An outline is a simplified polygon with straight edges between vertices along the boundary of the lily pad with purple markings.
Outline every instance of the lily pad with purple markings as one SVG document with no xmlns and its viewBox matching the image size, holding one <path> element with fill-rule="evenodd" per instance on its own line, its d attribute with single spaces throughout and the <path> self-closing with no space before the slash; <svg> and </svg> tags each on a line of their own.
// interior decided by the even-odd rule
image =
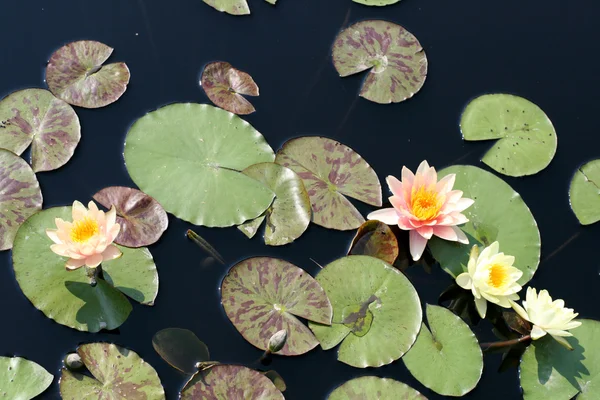
<svg viewBox="0 0 600 400">
<path fill-rule="evenodd" d="M 347 381 L 339 386 L 329 394 L 328 400 L 378 400 L 393 399 L 416 400 L 427 400 L 426 397 L 419 393 L 418 391 L 403 383 L 392 379 L 373 376 L 364 376 Z"/>
<path fill-rule="evenodd" d="M 50 385 L 54 378 L 46 369 L 34 362 L 18 357 L 0 357 L 0 399 L 29 400 L 34 398 L 46 390 Z"/>
<path fill-rule="evenodd" d="M 350 148 L 334 140 L 322 137 L 302 137 L 288 140 L 278 152 L 275 162 L 291 169 L 300 176 L 310 197 L 313 214 L 313 222 L 327 228 L 342 230 L 356 229 L 366 220 L 344 195 L 375 206 L 381 206 L 382 202 L 381 185 L 375 172 L 371 167 L 360 155 Z"/>
<path fill-rule="evenodd" d="M 63 400 L 127 399 L 164 400 L 165 394 L 159 377 L 154 369 L 133 351 L 113 344 L 105 343 L 88 343 L 80 346 L 77 351 L 85 365 L 93 377 L 63 369 L 60 381 L 60 393 Z"/>
<path fill-rule="evenodd" d="M 178 328 L 166 328 L 156 333 L 152 339 L 152 343 L 155 350 L 168 364 L 184 373 L 191 375 L 195 374 L 198 370 L 196 363 L 209 361 L 210 357 L 208 348 L 204 342 L 200 341 L 196 335 L 190 330 Z"/>
<path fill-rule="evenodd" d="M 42 196 L 38 181 L 34 173 L 28 164 L 22 159 L 8 150 L 0 149 L 0 250 L 6 250 L 12 247 L 15 236 L 20 225 L 29 217 L 41 209 L 42 203 Z"/>
<path fill-rule="evenodd" d="M 49 91 L 41 89 L 27 89 L 11 93 L 0 102 L 0 146 L 20 155 L 31 145 L 31 165 L 35 172 L 54 170 L 64 165 L 72 156 L 81 136 L 81 129 L 78 117 L 72 107 L 62 100 L 56 98 Z"/>
<path fill-rule="evenodd" d="M 206 65 L 202 74 L 201 81 L 201 85 L 207 95 L 212 102 L 219 107 L 238 115 L 244 115 L 253 113 L 255 109 L 251 103 L 242 96 L 259 96 L 259 88 L 250 75 L 234 68 L 228 62 L 213 62 Z"/>
<path fill-rule="evenodd" d="M 162 207 L 155 199 L 136 189 L 126 187 L 115 186 L 105 188 L 95 194 L 92 198 L 105 207 L 110 209 L 114 204 L 117 214 L 117 222 L 121 227 L 120 233 L 115 240 L 116 243 L 129 247 L 138 247 L 147 246 L 156 242 L 162 235 L 168 226 L 168 216 Z"/>
<path fill-rule="evenodd" d="M 582 225 L 588 225 L 600 221 L 600 160 L 596 159 L 589 162 L 580 167 L 575 173 L 571 181 L 569 193 L 570 203 L 571 207 L 577 218 Z"/>
<path fill-rule="evenodd" d="M 362 224 L 359 228 L 350 246 L 348 253 L 350 255 L 366 255 L 381 259 L 392 265 L 398 256 L 399 250 L 397 238 L 388 225 L 376 220 L 369 220 Z"/>
<path fill-rule="evenodd" d="M 95 41 L 83 40 L 70 43 L 62 47 L 53 53 L 48 63 L 46 71 L 46 81 L 50 90 L 54 95 L 70 104 L 86 108 L 97 108 L 106 106 L 118 100 L 126 90 L 130 77 L 129 69 L 124 62 L 102 65 L 110 56 L 114 49 L 102 43 Z"/>
<path fill-rule="evenodd" d="M 420 90 L 424 83 L 427 75 L 428 63 L 425 53 L 417 38 L 401 26 L 387 21 L 379 20 L 365 20 L 352 25 L 337 35 L 333 47 L 333 63 L 340 76 L 344 77 L 358 73 L 366 70 L 370 70 L 364 82 L 359 95 L 373 102 L 384 104 L 401 102 L 411 97 Z"/>
<path fill-rule="evenodd" d="M 266 350 L 271 336 L 281 330 L 287 330 L 287 340 L 285 346 L 276 354 L 290 356 L 306 353 L 318 345 L 318 341 L 309 329 L 296 318 L 295 316 L 329 326 L 332 318 L 332 308 L 326 294 L 318 282 L 302 269 L 284 260 L 268 257 L 255 257 L 244 260 L 232 267 L 222 282 L 221 291 L 222 304 L 229 319 L 246 340 L 259 349 Z"/>
</svg>

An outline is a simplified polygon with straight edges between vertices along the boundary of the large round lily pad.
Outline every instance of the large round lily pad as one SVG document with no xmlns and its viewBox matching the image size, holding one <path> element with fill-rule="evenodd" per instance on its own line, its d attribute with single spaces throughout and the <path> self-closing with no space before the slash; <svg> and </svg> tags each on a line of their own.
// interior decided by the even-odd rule
<svg viewBox="0 0 600 400">
<path fill-rule="evenodd" d="M 187 103 L 169 105 L 149 113 L 135 122 L 127 134 L 124 156 L 129 175 L 142 191 L 153 197 L 169 212 L 180 218 L 198 225 L 217 227 L 237 225 L 261 215 L 270 205 L 275 195 L 272 191 L 256 180 L 245 175 L 240 172 L 252 164 L 274 161 L 274 153 L 260 133 L 249 124 L 232 113 L 207 105 Z"/>
<path fill-rule="evenodd" d="M 535 220 L 529 209 L 519 194 L 512 189 L 507 183 L 493 174 L 477 167 L 464 165 L 459 165 L 446 168 L 438 172 L 438 176 L 442 177 L 451 174 L 456 174 L 454 189 L 463 191 L 465 197 L 473 199 L 475 203 L 462 213 L 470 220 L 461 228 L 469 239 L 469 245 L 434 238 L 428 242 L 434 257 L 441 265 L 444 270 L 454 277 L 465 271 L 468 263 L 470 251 L 473 245 L 488 246 L 495 241 L 500 242 L 500 250 L 506 254 L 515 257 L 515 267 L 524 272 L 518 283 L 523 285 L 531 279 L 539 264 L 541 243 L 540 234 Z"/>
<path fill-rule="evenodd" d="M 397 238 L 388 225 L 376 220 L 369 220 L 362 224 L 359 228 L 350 246 L 348 253 L 350 255 L 366 255 L 381 259 L 390 264 L 394 263 L 399 253 L 399 248 Z"/>
<path fill-rule="evenodd" d="M 84 364 L 94 377 L 72 372 L 63 368 L 60 383 L 60 393 L 63 400 L 111 400 L 122 399 L 165 400 L 165 394 L 159 377 L 154 369 L 133 351 L 113 344 L 105 343 L 92 343 L 81 345 L 77 351 Z"/>
<path fill-rule="evenodd" d="M 228 62 L 214 62 L 206 65 L 203 71 L 201 79 L 201 85 L 207 95 L 212 102 L 219 107 L 238 115 L 252 114 L 255 110 L 254 106 L 241 95 L 254 96 L 259 96 L 259 88 L 250 75 L 234 68 Z"/>
<path fill-rule="evenodd" d="M 31 145 L 31 162 L 34 172 L 54 170 L 64 165 L 72 156 L 81 136 L 81 129 L 78 117 L 72 107 L 62 100 L 55 98 L 49 91 L 41 89 L 27 89 L 12 93 L 0 101 L 0 146 L 20 155 Z"/>
<path fill-rule="evenodd" d="M 373 376 L 364 376 L 347 381 L 339 386 L 329 394 L 328 400 L 390 400 L 394 399 L 415 400 L 426 400 L 426 397 L 416 390 L 401 382 L 392 379 Z"/>
<path fill-rule="evenodd" d="M 331 326 L 309 323 L 310 327 L 325 350 L 332 348 L 342 341 L 338 354 L 338 359 L 345 363 L 359 368 L 376 367 L 391 363 L 401 357 L 408 351 L 415 341 L 421 325 L 422 313 L 419 297 L 415 289 L 408 279 L 399 271 L 383 261 L 369 256 L 347 256 L 330 263 L 321 270 L 316 278 L 325 290 L 333 307 L 333 320 Z"/>
<path fill-rule="evenodd" d="M 417 340 L 402 360 L 413 376 L 426 387 L 442 395 L 460 397 L 474 389 L 481 377 L 483 369 L 483 356 L 477 339 L 467 324 L 449 310 L 440 306 L 427 305 L 426 312 L 430 330 L 423 324 Z"/>
<path fill-rule="evenodd" d="M 569 194 L 571 207 L 576 216 L 582 225 L 588 225 L 600 221 L 600 159 L 588 162 L 579 168 L 575 173 L 571 181 Z"/>
<path fill-rule="evenodd" d="M 537 105 L 521 97 L 507 94 L 489 94 L 478 97 L 470 102 L 462 114 L 460 125 L 464 139 L 468 141 L 490 140 L 498 139 L 484 156 L 482 161 L 498 172 L 506 175 L 517 176 L 532 175 L 544 169 L 551 161 L 556 151 L 557 145 L 557 136 L 551 121 Z"/>
<path fill-rule="evenodd" d="M 36 176 L 28 164 L 22 159 L 8 150 L 0 149 L 0 250 L 6 250 L 12 247 L 15 236 L 19 227 L 25 220 L 36 212 L 42 208 L 42 194 Z"/>
<path fill-rule="evenodd" d="M 209 350 L 205 343 L 199 340 L 197 336 L 190 330 L 178 328 L 166 328 L 156 333 L 152 339 L 152 343 L 155 350 L 165 361 L 175 368 L 187 374 L 192 375 L 198 371 L 196 363 L 209 361 Z"/>
<path fill-rule="evenodd" d="M 396 103 L 401 102 L 411 97 L 420 90 L 424 83 L 427 75 L 428 63 L 424 50 L 416 37 L 401 26 L 387 21 L 379 20 L 367 20 L 356 23 L 339 33 L 334 42 L 333 49 L 333 63 L 340 76 L 344 77 L 358 73 L 366 70 L 370 70 L 364 82 L 359 95 L 375 103 Z M 375 2 L 390 2 L 387 0 L 375 0 Z"/>
<path fill-rule="evenodd" d="M 343 230 L 356 229 L 365 221 L 363 217 L 344 195 L 375 206 L 381 206 L 382 198 L 380 182 L 375 172 L 371 167 L 360 155 L 350 148 L 334 140 L 322 137 L 302 137 L 288 140 L 278 152 L 275 162 L 291 169 L 300 176 L 310 197 L 313 214 L 313 222 L 327 228 Z"/>
<path fill-rule="evenodd" d="M 14 400 L 29 400 L 34 398 L 46 390 L 50 385 L 54 378 L 46 369 L 34 362 L 18 357 L 0 357 L 0 398 Z"/>
<path fill-rule="evenodd" d="M 277 354 L 292 356 L 305 353 L 317 346 L 318 342 L 310 330 L 294 316 L 323 324 L 330 325 L 332 317 L 332 308 L 325 292 L 318 282 L 302 269 L 284 260 L 267 257 L 253 257 L 245 260 L 233 266 L 223 280 L 221 288 L 222 303 L 228 317 L 245 339 L 259 349 L 266 350 L 271 336 L 281 330 L 287 330 L 287 340 L 285 345 Z"/>
</svg>

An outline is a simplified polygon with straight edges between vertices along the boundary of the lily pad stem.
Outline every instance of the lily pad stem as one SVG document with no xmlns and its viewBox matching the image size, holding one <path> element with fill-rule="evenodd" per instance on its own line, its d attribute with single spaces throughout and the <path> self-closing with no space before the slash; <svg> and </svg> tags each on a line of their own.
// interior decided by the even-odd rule
<svg viewBox="0 0 600 400">
<path fill-rule="evenodd" d="M 87 276 L 88 276 L 90 285 L 94 288 L 97 284 L 98 279 L 103 279 L 102 268 L 101 264 L 96 267 L 94 268 L 86 267 L 88 266 L 85 267 Z"/>
<path fill-rule="evenodd" d="M 484 343 L 480 344 L 481 348 L 485 350 L 496 348 L 512 346 L 522 342 L 527 341 L 531 339 L 531 335 L 525 335 L 515 339 L 497 342 L 488 343 Z"/>
</svg>

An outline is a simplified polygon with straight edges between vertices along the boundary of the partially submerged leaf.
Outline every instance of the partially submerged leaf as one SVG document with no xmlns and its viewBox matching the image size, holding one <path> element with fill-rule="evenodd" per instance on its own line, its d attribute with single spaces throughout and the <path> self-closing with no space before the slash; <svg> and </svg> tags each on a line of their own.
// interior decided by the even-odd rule
<svg viewBox="0 0 600 400">
<path fill-rule="evenodd" d="M 275 386 L 280 392 L 284 392 L 287 388 L 286 384 L 284 380 L 279 373 L 278 373 L 274 370 L 270 370 L 262 373 L 272 381 Z"/>
<path fill-rule="evenodd" d="M 376 220 L 369 220 L 362 224 L 359 228 L 350 246 L 348 253 L 350 255 L 366 255 L 381 259 L 386 262 L 393 265 L 399 253 L 398 240 L 388 225 Z"/>
<path fill-rule="evenodd" d="M 203 0 L 204 2 L 220 12 L 225 12 L 232 15 L 246 15 L 250 14 L 250 10 L 248 5 L 247 0 Z"/>
<path fill-rule="evenodd" d="M 54 378 L 46 369 L 34 362 L 18 357 L 0 357 L 0 398 L 9 400 L 29 400 L 34 398 L 46 390 L 50 385 Z"/>
<path fill-rule="evenodd" d="M 600 158 L 589 162 L 580 167 L 575 173 L 571 181 L 569 194 L 571 207 L 577 218 L 582 225 L 588 225 L 600 221 Z"/>
<path fill-rule="evenodd" d="M 208 348 L 204 342 L 200 341 L 196 335 L 190 330 L 178 328 L 166 328 L 156 333 L 152 339 L 152 343 L 155 350 L 168 364 L 184 373 L 191 375 L 195 374 L 198 370 L 196 363 L 209 361 L 210 357 Z"/>
<path fill-rule="evenodd" d="M 206 65 L 202 74 L 201 81 L 201 85 L 207 95 L 212 102 L 219 107 L 238 115 L 244 115 L 253 113 L 255 109 L 249 101 L 241 95 L 254 96 L 259 96 L 259 88 L 249 74 L 234 68 L 228 62 L 213 62 Z"/>
<path fill-rule="evenodd" d="M 416 390 L 401 382 L 392 379 L 373 376 L 363 376 L 348 381 L 339 386 L 329 394 L 327 400 L 390 400 L 394 399 L 415 400 L 427 400 L 426 397 Z"/>
</svg>

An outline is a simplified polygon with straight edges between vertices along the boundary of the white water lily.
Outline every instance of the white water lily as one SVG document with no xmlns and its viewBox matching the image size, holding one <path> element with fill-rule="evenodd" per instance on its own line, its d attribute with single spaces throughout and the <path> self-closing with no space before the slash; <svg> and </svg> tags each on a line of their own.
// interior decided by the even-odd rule
<svg viewBox="0 0 600 400">
<path fill-rule="evenodd" d="M 505 308 L 511 308 L 510 301 L 519 299 L 518 293 L 522 288 L 517 282 L 521 277 L 523 272 L 513 266 L 515 259 L 513 256 L 507 255 L 499 251 L 499 242 L 494 242 L 480 253 L 477 246 L 473 246 L 468 264 L 468 271 L 459 275 L 456 279 L 456 283 L 461 287 L 467 290 L 471 290 L 475 299 L 475 304 L 478 312 L 481 318 L 485 318 L 488 301 Z"/>
</svg>

